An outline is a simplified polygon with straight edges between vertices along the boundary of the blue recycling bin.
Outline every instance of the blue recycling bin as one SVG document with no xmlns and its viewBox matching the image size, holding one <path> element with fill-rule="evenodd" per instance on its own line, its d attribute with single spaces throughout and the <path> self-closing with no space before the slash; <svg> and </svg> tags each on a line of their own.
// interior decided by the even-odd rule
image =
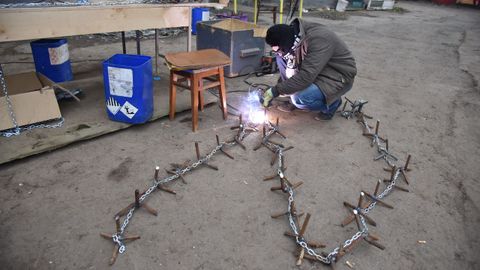
<svg viewBox="0 0 480 270">
<path fill-rule="evenodd" d="M 73 74 L 72 74 L 70 58 L 69 57 L 68 44 L 66 39 L 40 39 L 42 40 L 37 40 L 30 43 L 34 60 L 36 71 L 46 76 L 54 82 L 61 82 L 73 80 Z"/>
<path fill-rule="evenodd" d="M 111 120 L 135 124 L 139 124 L 144 123 L 150 119 L 153 113 L 153 79 L 151 57 L 140 55 L 117 54 L 103 62 L 103 71 L 106 109 L 108 116 Z"/>
<path fill-rule="evenodd" d="M 209 8 L 193 8 L 192 11 L 192 34 L 196 35 L 197 31 L 197 27 L 196 26 L 197 22 L 202 21 L 208 21 L 209 19 Z"/>
</svg>

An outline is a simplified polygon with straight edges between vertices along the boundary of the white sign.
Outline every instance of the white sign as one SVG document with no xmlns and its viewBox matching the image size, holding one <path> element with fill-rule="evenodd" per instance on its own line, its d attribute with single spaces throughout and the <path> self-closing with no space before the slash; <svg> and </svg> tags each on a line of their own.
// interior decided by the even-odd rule
<svg viewBox="0 0 480 270">
<path fill-rule="evenodd" d="M 133 73 L 131 69 L 120 68 L 112 67 L 108 67 L 108 76 L 110 92 L 111 95 L 126 97 L 133 97 Z"/>
<path fill-rule="evenodd" d="M 114 115 L 119 111 L 121 107 L 120 103 L 119 103 L 112 97 L 110 97 L 106 102 L 107 109 Z"/>
<path fill-rule="evenodd" d="M 55 48 L 48 48 L 49 57 L 51 66 L 52 65 L 59 65 L 64 63 L 69 60 L 69 56 L 68 45 L 67 43 Z"/>
<path fill-rule="evenodd" d="M 200 20 L 205 21 L 209 21 L 210 17 L 210 13 L 207 9 L 207 11 L 203 11 L 202 14 L 202 19 Z"/>
<path fill-rule="evenodd" d="M 132 119 L 135 115 L 138 110 L 138 109 L 127 101 L 126 101 L 122 107 L 121 107 L 120 111 L 124 114 L 129 118 Z"/>
</svg>

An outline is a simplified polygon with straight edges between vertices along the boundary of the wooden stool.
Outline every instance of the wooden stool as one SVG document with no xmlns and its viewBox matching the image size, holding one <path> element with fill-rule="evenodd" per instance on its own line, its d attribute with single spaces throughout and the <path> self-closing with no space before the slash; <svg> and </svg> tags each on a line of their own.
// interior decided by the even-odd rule
<svg viewBox="0 0 480 270">
<path fill-rule="evenodd" d="M 199 51 L 179 53 L 166 55 L 167 62 L 170 66 L 170 104 L 169 117 L 172 121 L 175 116 L 176 94 L 176 86 L 190 90 L 191 94 L 192 120 L 192 130 L 195 132 L 198 128 L 198 110 L 203 110 L 204 104 L 203 91 L 211 88 L 218 87 L 220 104 L 223 114 L 223 118 L 227 119 L 226 93 L 223 66 L 230 64 L 230 59 L 224 54 L 217 50 L 208 49 Z M 181 70 L 182 67 L 191 67 L 191 69 L 185 70 Z"/>
<path fill-rule="evenodd" d="M 273 3 L 263 3 L 261 2 L 263 1 L 259 0 L 257 2 L 257 8 L 256 21 L 258 24 L 258 18 L 260 13 L 267 13 L 271 12 L 272 14 L 273 24 L 276 24 L 277 6 L 277 4 Z"/>
</svg>

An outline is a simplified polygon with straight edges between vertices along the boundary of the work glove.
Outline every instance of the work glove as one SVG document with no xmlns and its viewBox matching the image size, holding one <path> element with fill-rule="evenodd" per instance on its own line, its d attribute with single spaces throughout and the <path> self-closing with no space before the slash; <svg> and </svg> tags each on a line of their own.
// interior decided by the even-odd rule
<svg viewBox="0 0 480 270">
<path fill-rule="evenodd" d="M 279 95 L 277 91 L 273 88 L 268 88 L 263 94 L 262 101 L 262 105 L 265 107 L 270 107 L 273 100 L 275 98 Z"/>
</svg>

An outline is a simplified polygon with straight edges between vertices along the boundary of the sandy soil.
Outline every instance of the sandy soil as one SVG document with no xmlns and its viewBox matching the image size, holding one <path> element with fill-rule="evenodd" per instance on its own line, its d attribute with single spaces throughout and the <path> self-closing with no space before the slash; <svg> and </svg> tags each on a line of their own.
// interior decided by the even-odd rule
<svg viewBox="0 0 480 270">
<path fill-rule="evenodd" d="M 395 191 L 386 199 L 395 209 L 377 207 L 370 216 L 379 224 L 373 229 L 387 248 L 383 251 L 363 243 L 337 265 L 339 269 L 348 269 L 345 260 L 355 264 L 354 269 L 479 269 L 480 235 L 479 157 L 480 149 L 480 101 L 478 81 L 480 77 L 480 17 L 476 9 L 437 6 L 425 3 L 403 2 L 398 5 L 406 9 L 408 13 L 369 12 L 370 16 L 350 16 L 346 21 L 333 21 L 311 16 L 305 19 L 327 24 L 345 40 L 356 56 L 359 72 L 353 89 L 347 96 L 369 100 L 366 111 L 381 121 L 380 133 L 388 137 L 392 151 L 404 161 L 407 154 L 413 154 L 410 193 Z M 113 246 L 111 242 L 99 237 L 99 232 L 114 232 L 113 215 L 132 201 L 134 188 L 143 189 L 150 185 L 155 165 L 166 168 L 170 162 L 180 162 L 194 158 L 194 141 L 199 141 L 203 154 L 215 145 L 215 133 L 226 139 L 233 132 L 228 128 L 236 122 L 234 116 L 224 122 L 216 105 L 202 112 L 199 132 L 192 134 L 189 122 L 179 121 L 189 114 L 179 115 L 175 121 L 161 120 L 69 146 L 59 150 L 0 166 L 0 263 L 3 269 L 107 269 Z M 157 218 L 140 209 L 126 230 L 143 238 L 127 245 L 127 251 L 117 259 L 113 269 L 324 269 L 320 263 L 305 262 L 301 267 L 295 267 L 295 243 L 282 235 L 289 227 L 286 219 L 270 219 L 270 214 L 287 209 L 284 194 L 269 191 L 273 184 L 260 180 L 274 171 L 269 165 L 271 154 L 265 149 L 252 151 L 259 139 L 259 134 L 252 134 L 244 141 L 249 149 L 232 148 L 235 162 L 220 155 L 211 160 L 220 170 L 198 169 L 186 177 L 187 185 L 179 181 L 171 184 L 177 195 L 156 192 L 147 199 L 148 204 L 160 212 Z M 329 122 L 315 122 L 312 113 L 296 112 L 289 114 L 272 110 L 272 116 L 280 116 L 283 132 L 289 137 L 283 143 L 296 147 L 287 153 L 288 177 L 294 181 L 305 181 L 295 196 L 299 210 L 312 214 L 306 238 L 327 243 L 326 253 L 356 232 L 353 224 L 343 228 L 339 225 L 347 213 L 342 201 L 356 202 L 360 189 L 372 190 L 377 179 L 388 177 L 382 161 L 374 162 L 375 153 L 356 122 L 338 117 Z M 69 40 L 76 78 L 97 76 L 99 63 L 85 59 L 104 59 L 121 50 L 121 43 L 97 39 L 74 38 Z M 28 43 L 1 44 L 2 62 L 31 61 Z M 185 36 L 163 40 L 162 51 L 184 50 Z M 243 78 L 227 80 L 229 90 L 246 90 Z M 6 73 L 32 69 L 30 64 L 6 64 Z M 240 103 L 242 94 L 231 93 L 228 100 L 234 107 Z M 269 76 L 254 79 L 258 82 L 273 83 L 277 78 Z M 151 42 L 143 42 L 146 53 L 153 53 Z"/>
</svg>

